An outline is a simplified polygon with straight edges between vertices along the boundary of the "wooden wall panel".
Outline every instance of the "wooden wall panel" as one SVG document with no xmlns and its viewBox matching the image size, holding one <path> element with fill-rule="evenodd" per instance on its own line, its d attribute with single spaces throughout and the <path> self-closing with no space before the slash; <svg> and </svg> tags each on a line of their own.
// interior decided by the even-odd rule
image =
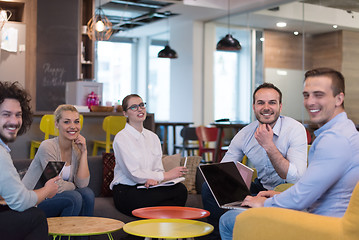
<svg viewBox="0 0 359 240">
<path fill-rule="evenodd" d="M 349 118 L 353 120 L 357 125 L 359 122 L 359 76 L 359 32 L 343 31 L 343 46 L 342 50 L 343 54 L 342 67 L 342 72 L 345 78 L 346 88 L 345 104 L 345 108 Z"/>
<path fill-rule="evenodd" d="M 302 60 L 303 56 L 302 41 L 302 37 L 298 35 L 297 37 L 293 34 L 273 31 L 265 30 L 264 35 L 265 40 L 264 43 L 264 52 L 265 50 L 264 59 L 264 64 L 265 68 L 274 68 L 297 69 L 302 69 Z"/>
<path fill-rule="evenodd" d="M 311 53 L 312 64 L 311 68 L 325 67 L 329 67 L 341 71 L 342 65 L 342 34 L 341 30 L 336 32 L 326 33 L 323 34 L 313 35 L 311 39 L 312 50 Z"/>
</svg>

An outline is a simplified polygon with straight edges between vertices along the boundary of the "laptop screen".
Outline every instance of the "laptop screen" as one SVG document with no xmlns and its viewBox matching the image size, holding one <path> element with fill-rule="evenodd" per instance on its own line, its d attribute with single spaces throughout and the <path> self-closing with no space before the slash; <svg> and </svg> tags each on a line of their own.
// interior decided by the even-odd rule
<svg viewBox="0 0 359 240">
<path fill-rule="evenodd" d="M 251 194 L 246 184 L 240 174 L 234 162 L 224 162 L 226 163 L 221 163 L 204 165 L 200 165 L 200 169 L 208 185 L 217 201 L 220 206 L 230 203 L 238 201 L 243 201 L 246 196 Z"/>
</svg>

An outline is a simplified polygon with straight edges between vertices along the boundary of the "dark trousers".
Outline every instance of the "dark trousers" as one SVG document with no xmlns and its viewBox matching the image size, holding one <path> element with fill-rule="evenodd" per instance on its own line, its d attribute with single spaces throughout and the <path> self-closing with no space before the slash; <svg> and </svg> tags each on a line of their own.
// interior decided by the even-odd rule
<svg viewBox="0 0 359 240">
<path fill-rule="evenodd" d="M 15 211 L 10 209 L 5 209 L 5 207 L 1 207 L 0 214 L 0 239 L 23 240 L 48 240 L 48 227 L 46 217 L 42 210 L 34 207 L 28 209 L 22 212 Z"/>
<path fill-rule="evenodd" d="M 219 207 L 208 186 L 206 182 L 202 184 L 202 192 L 201 190 L 203 206 L 206 211 L 207 209 L 210 213 L 210 216 L 207 217 L 207 222 L 213 226 L 214 228 L 213 233 L 212 231 L 211 236 L 215 239 L 220 239 L 219 228 L 219 220 L 220 218 L 227 210 Z M 259 191 L 266 191 L 266 190 L 262 185 L 259 180 L 259 179 L 256 178 L 251 184 L 250 191 L 253 196 L 257 195 Z"/>
<path fill-rule="evenodd" d="M 132 215 L 132 211 L 139 208 L 157 206 L 185 206 L 187 198 L 187 189 L 182 183 L 178 183 L 172 186 L 167 186 L 145 189 L 137 189 L 137 186 L 131 186 L 119 184 L 113 187 L 113 197 L 116 208 L 121 212 L 125 214 L 130 216 Z"/>
</svg>

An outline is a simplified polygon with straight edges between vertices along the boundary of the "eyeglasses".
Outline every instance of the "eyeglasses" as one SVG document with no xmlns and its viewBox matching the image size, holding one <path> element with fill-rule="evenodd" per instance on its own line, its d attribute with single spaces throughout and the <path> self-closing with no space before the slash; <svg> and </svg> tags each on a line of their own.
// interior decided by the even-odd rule
<svg viewBox="0 0 359 240">
<path fill-rule="evenodd" d="M 144 109 L 146 108 L 146 103 L 139 103 L 141 104 L 136 105 L 138 104 L 135 104 L 127 108 L 127 110 L 130 109 L 133 111 L 137 111 L 139 108 Z"/>
</svg>

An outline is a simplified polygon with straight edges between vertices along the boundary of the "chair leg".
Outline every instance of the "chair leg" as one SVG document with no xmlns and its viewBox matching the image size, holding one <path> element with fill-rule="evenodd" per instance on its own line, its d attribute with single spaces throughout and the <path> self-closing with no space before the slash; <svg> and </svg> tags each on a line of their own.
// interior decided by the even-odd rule
<svg viewBox="0 0 359 240">
<path fill-rule="evenodd" d="M 94 143 L 93 149 L 92 156 L 96 156 L 98 151 L 98 147 L 96 143 Z"/>
<path fill-rule="evenodd" d="M 30 159 L 34 159 L 36 152 L 37 147 L 32 144 L 31 143 L 30 152 Z"/>
</svg>

